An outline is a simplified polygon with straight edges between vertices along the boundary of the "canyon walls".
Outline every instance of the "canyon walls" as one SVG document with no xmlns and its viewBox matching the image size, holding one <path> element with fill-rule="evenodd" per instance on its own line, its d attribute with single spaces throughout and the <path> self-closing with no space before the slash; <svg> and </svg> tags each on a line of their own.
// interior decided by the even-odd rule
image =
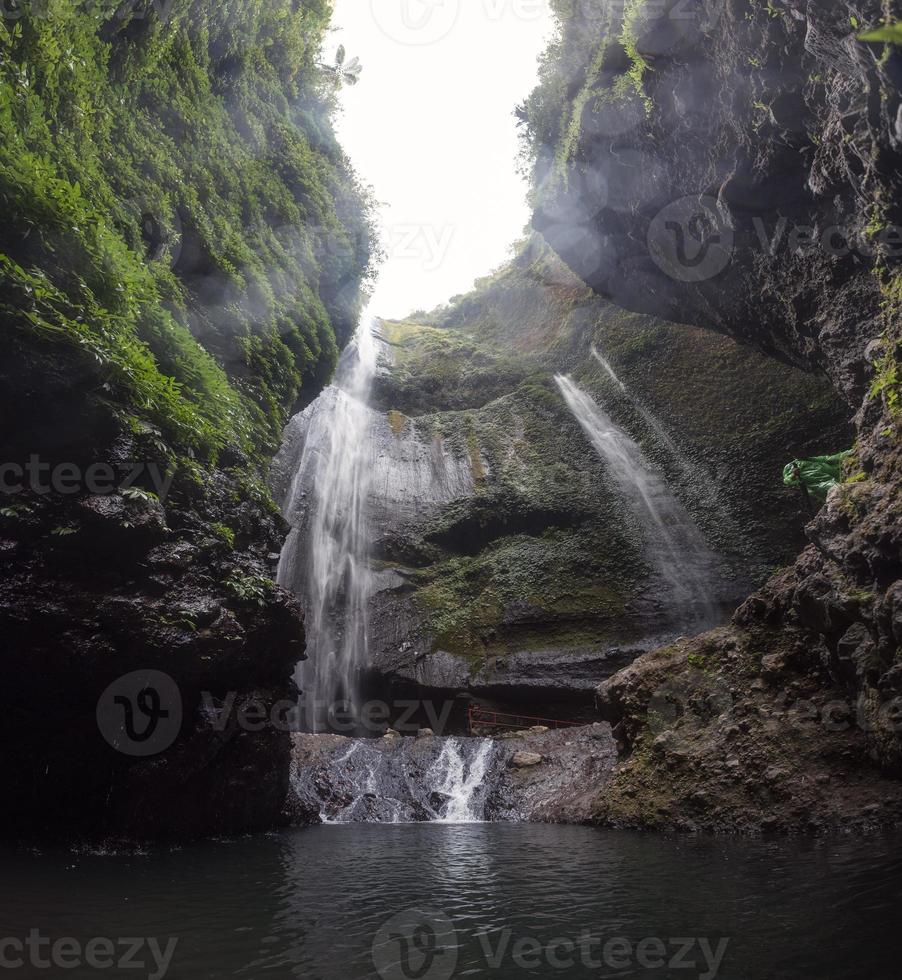
<svg viewBox="0 0 902 980">
<path fill-rule="evenodd" d="M 795 455 L 825 451 L 851 442 L 842 404 L 822 380 L 789 368 L 715 334 L 624 311 L 592 294 L 540 240 L 524 242 L 512 262 L 443 309 L 376 326 L 383 350 L 373 387 L 371 503 L 374 564 L 380 581 L 370 605 L 370 652 L 375 672 L 398 691 L 466 692 L 495 703 L 530 704 L 540 714 L 591 715 L 595 686 L 641 653 L 692 629 L 701 612 L 724 622 L 753 585 L 798 553 L 807 516 L 801 494 L 781 486 L 782 466 Z M 573 415 L 553 379 L 558 372 L 570 374 L 643 458 L 659 489 L 672 496 L 712 553 L 709 609 L 696 609 L 660 575 L 657 535 L 644 524 L 631 490 L 619 484 Z"/>
<path fill-rule="evenodd" d="M 320 0 L 272 0 L 222 4 L 198 0 L 74 3 L 21 4 L 0 22 L 0 197 L 4 214 L 0 245 L 5 352 L 0 369 L 4 495 L 0 503 L 0 627 L 3 633 L 3 744 L 6 783 L 0 829 L 13 834 L 163 836 L 263 829 L 278 821 L 287 786 L 289 738 L 272 723 L 272 707 L 297 695 L 290 677 L 305 648 L 300 608 L 272 581 L 286 529 L 270 496 L 265 475 L 288 413 L 312 400 L 329 377 L 356 323 L 374 249 L 368 201 L 333 134 L 336 78 L 319 64 L 331 12 Z M 253 712 L 254 727 L 238 723 L 242 709 Z M 136 715 L 124 730 L 122 712 L 129 703 Z"/>
<path fill-rule="evenodd" d="M 535 226 L 564 260 L 600 294 L 623 306 L 731 335 L 775 358 L 826 374 L 853 414 L 858 437 L 841 484 L 806 529 L 809 546 L 740 608 L 730 632 L 680 644 L 644 659 L 602 686 L 602 702 L 623 741 L 625 760 L 613 790 L 598 804 L 598 819 L 627 824 L 815 828 L 836 819 L 835 807 L 844 799 L 859 821 L 877 823 L 895 820 L 894 794 L 879 774 L 899 775 L 900 578 L 899 311 L 900 52 L 891 45 L 861 42 L 858 34 L 900 14 L 895 3 L 794 0 L 772 4 L 701 1 L 691 3 L 559 4 L 562 32 L 544 63 L 542 84 L 520 111 L 535 166 Z M 711 699 L 712 685 L 728 697 Z"/>
</svg>

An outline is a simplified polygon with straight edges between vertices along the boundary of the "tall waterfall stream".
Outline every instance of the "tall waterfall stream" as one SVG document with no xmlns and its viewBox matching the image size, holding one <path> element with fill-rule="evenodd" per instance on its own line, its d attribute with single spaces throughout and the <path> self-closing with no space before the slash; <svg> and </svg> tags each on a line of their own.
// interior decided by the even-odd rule
<svg viewBox="0 0 902 980">
<path fill-rule="evenodd" d="M 374 322 L 364 317 L 353 343 L 344 351 L 333 384 L 290 423 L 286 438 L 295 444 L 293 474 L 282 513 L 292 527 L 280 559 L 277 582 L 300 597 L 305 608 L 308 659 L 299 665 L 296 679 L 302 692 L 301 709 L 303 729 L 312 732 L 328 732 L 333 711 L 353 719 L 360 708 L 360 673 L 368 664 L 367 606 L 374 581 L 369 566 L 368 508 L 375 463 L 370 435 L 373 413 L 368 402 L 379 357 Z M 487 739 L 447 738 L 413 785 L 406 753 L 380 753 L 370 739 L 354 739 L 345 755 L 330 764 L 330 780 L 346 788 L 348 803 L 334 814 L 323 813 L 324 822 L 399 822 L 422 819 L 451 822 L 471 822 L 483 819 L 484 787 L 493 743 Z"/>
<path fill-rule="evenodd" d="M 334 384 L 290 424 L 303 431 L 303 447 L 283 513 L 293 526 L 279 563 L 278 583 L 305 599 L 308 660 L 299 666 L 298 684 L 305 693 L 305 721 L 312 731 L 325 730 L 324 712 L 331 706 L 343 702 L 353 714 L 358 687 L 355 677 L 367 661 L 367 607 L 371 581 L 368 563 L 367 500 L 371 470 L 369 431 L 371 413 L 367 404 L 376 364 L 376 348 L 371 321 L 363 320 L 355 341 L 343 355 Z"/>
</svg>

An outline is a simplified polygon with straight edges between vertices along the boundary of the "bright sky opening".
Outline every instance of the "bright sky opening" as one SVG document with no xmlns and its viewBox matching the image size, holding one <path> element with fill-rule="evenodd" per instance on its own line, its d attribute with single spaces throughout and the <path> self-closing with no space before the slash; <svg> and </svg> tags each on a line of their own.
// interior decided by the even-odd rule
<svg viewBox="0 0 902 980">
<path fill-rule="evenodd" d="M 364 182 L 373 186 L 380 208 L 383 242 L 387 254 L 370 308 L 375 315 L 398 318 L 418 309 L 430 309 L 471 288 L 474 280 L 494 270 L 507 258 L 511 244 L 521 237 L 529 219 L 526 182 L 517 178 L 518 140 L 514 107 L 529 95 L 537 81 L 538 59 L 552 33 L 554 21 L 548 0 L 336 0 L 332 57 L 339 44 L 345 44 L 348 60 L 358 56 L 364 66 L 360 84 L 342 91 L 343 111 L 338 121 L 339 137 Z"/>
</svg>

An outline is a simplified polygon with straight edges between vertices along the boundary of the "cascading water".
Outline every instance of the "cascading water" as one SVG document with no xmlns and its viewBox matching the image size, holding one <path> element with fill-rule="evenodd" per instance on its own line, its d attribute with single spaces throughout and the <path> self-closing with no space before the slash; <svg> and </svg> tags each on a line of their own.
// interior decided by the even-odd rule
<svg viewBox="0 0 902 980">
<path fill-rule="evenodd" d="M 710 625 L 718 621 L 719 611 L 715 598 L 715 576 L 719 563 L 686 510 L 651 467 L 639 447 L 569 376 L 557 375 L 555 380 L 570 410 L 599 454 L 607 463 L 611 476 L 645 527 L 649 559 L 667 585 L 673 600 L 678 622 L 682 626 Z M 625 392 L 625 388 L 608 364 L 611 376 Z"/>
<path fill-rule="evenodd" d="M 377 363 L 377 349 L 372 324 L 365 320 L 340 361 L 335 382 L 289 424 L 279 464 L 292 474 L 282 511 L 292 528 L 280 559 L 277 582 L 300 597 L 305 607 L 308 660 L 298 666 L 303 727 L 312 733 L 329 731 L 331 710 L 339 709 L 343 727 L 349 718 L 359 718 L 359 673 L 368 663 L 367 606 L 375 579 L 369 566 L 370 518 L 374 507 L 394 484 L 385 458 L 375 459 L 374 412 L 367 406 Z M 334 787 L 335 799 L 320 810 L 325 823 L 418 821 L 471 822 L 483 819 L 488 772 L 494 749 L 491 740 L 457 739 L 403 740 L 397 753 L 386 751 L 386 740 L 358 738 L 308 786 L 309 773 L 292 777 L 297 794 L 313 799 L 323 785 Z M 447 483 L 446 466 L 439 473 Z"/>
<path fill-rule="evenodd" d="M 355 739 L 347 749 L 334 750 L 334 743 L 325 742 L 319 764 L 292 771 L 292 785 L 295 796 L 304 802 L 308 810 L 318 811 L 321 820 L 326 823 L 395 823 L 418 822 L 470 823 L 486 821 L 489 798 L 503 771 L 497 764 L 495 744 L 491 739 L 429 737 L 425 738 Z"/>
<path fill-rule="evenodd" d="M 714 492 L 706 489 L 713 483 L 709 476 L 687 458 L 673 440 L 659 419 L 641 403 L 633 391 L 623 382 L 605 356 L 593 344 L 591 354 L 612 381 L 636 410 L 650 431 L 668 453 L 686 481 L 696 487 L 708 510 L 717 514 L 720 522 L 725 525 L 730 523 L 731 519 Z"/>
<path fill-rule="evenodd" d="M 448 738 L 430 773 L 438 794 L 447 798 L 447 804 L 439 820 L 449 823 L 474 822 L 483 818 L 478 811 L 478 792 L 484 785 L 492 754 L 492 742 L 488 739 L 478 740 L 476 751 L 470 754 L 469 759 L 456 738 Z"/>
<path fill-rule="evenodd" d="M 278 583 L 301 597 L 305 607 L 308 660 L 299 666 L 298 683 L 303 692 L 302 710 L 305 727 L 312 731 L 325 730 L 329 712 L 339 707 L 344 716 L 355 715 L 358 673 L 367 661 L 367 605 L 372 581 L 368 563 L 367 498 L 371 469 L 371 444 L 368 437 L 372 414 L 367 404 L 377 360 L 372 322 L 363 319 L 355 339 L 342 356 L 334 383 L 290 424 L 301 430 L 303 448 L 297 461 L 283 513 L 292 528 L 279 562 Z"/>
<path fill-rule="evenodd" d="M 593 346 L 591 350 L 591 354 L 622 393 L 627 396 L 646 424 L 656 437 L 683 468 L 687 468 L 687 463 L 678 448 L 657 418 L 642 405 L 616 373 L 608 360 Z"/>
</svg>

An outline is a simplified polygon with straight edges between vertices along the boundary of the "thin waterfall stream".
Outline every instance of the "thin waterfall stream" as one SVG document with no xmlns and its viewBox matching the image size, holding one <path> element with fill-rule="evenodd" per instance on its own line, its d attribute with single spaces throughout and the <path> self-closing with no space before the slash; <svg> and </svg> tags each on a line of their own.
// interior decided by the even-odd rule
<svg viewBox="0 0 902 980">
<path fill-rule="evenodd" d="M 670 592 L 678 622 L 685 627 L 713 625 L 720 614 L 715 599 L 718 561 L 686 509 L 652 468 L 636 442 L 605 413 L 595 400 L 568 376 L 556 375 L 555 380 L 571 412 L 586 434 L 593 447 L 606 463 L 612 478 L 645 528 L 647 553 L 652 565 L 662 577 Z M 627 390 L 608 364 L 607 369 L 622 390 Z"/>
<path fill-rule="evenodd" d="M 711 482 L 710 478 L 682 452 L 658 417 L 645 406 L 633 390 L 621 379 L 608 359 L 593 345 L 590 350 L 592 356 L 602 368 L 606 374 L 639 415 L 656 440 L 662 445 L 686 481 L 699 488 L 707 509 L 717 514 L 720 522 L 730 523 L 730 518 L 716 492 L 709 489 Z"/>
</svg>

